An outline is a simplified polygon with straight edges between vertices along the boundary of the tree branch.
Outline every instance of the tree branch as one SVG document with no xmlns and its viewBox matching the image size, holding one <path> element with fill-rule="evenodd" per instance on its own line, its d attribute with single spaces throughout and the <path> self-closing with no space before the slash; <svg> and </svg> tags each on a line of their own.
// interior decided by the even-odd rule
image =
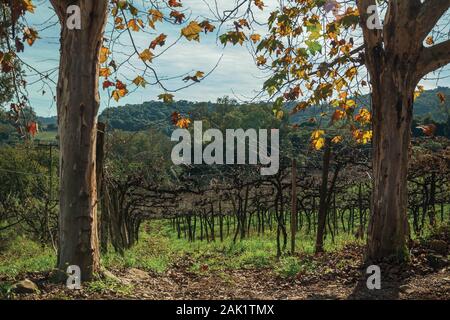
<svg viewBox="0 0 450 320">
<path fill-rule="evenodd" d="M 422 5 L 419 12 L 416 20 L 416 24 L 418 28 L 417 33 L 417 38 L 420 43 L 422 43 L 426 37 L 432 30 L 436 25 L 439 20 L 445 13 L 449 9 L 450 5 L 450 0 L 426 0 Z"/>
<path fill-rule="evenodd" d="M 434 71 L 450 63 L 450 39 L 441 43 L 435 45 L 431 47 L 423 47 L 419 59 L 417 66 L 417 76 L 419 80 L 429 73 Z"/>
</svg>

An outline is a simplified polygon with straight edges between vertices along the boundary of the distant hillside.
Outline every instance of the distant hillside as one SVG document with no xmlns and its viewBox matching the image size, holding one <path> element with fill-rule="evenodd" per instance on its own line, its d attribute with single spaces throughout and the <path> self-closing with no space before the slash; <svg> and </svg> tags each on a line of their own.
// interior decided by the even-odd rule
<svg viewBox="0 0 450 320">
<path fill-rule="evenodd" d="M 191 102 L 182 100 L 167 104 L 159 101 L 150 101 L 142 104 L 130 105 L 105 109 L 99 117 L 100 121 L 108 122 L 110 128 L 115 129 L 120 129 L 126 131 L 139 131 L 149 127 L 157 128 L 167 133 L 173 129 L 170 122 L 171 115 L 175 110 L 183 114 L 188 114 L 196 109 L 206 108 L 208 110 L 213 110 L 217 108 L 218 104 L 209 102 Z M 450 113 L 450 88 L 444 87 L 424 91 L 414 103 L 414 116 L 417 121 L 427 118 L 439 123 L 447 123 L 447 117 Z M 318 114 L 322 111 L 319 107 L 311 107 L 304 111 L 298 113 L 290 119 L 293 122 L 303 121 L 312 117 Z M 44 129 L 47 127 L 51 128 L 56 126 L 57 117 L 38 117 L 38 121 Z M 369 105 L 369 97 L 367 95 L 358 98 L 358 103 L 365 105 Z M 442 104 L 438 97 L 437 93 L 443 93 L 446 98 L 446 102 Z M 292 103 L 285 108 L 290 109 L 295 105 Z"/>
<path fill-rule="evenodd" d="M 150 126 L 158 128 L 167 133 L 172 128 L 170 122 L 171 115 L 175 110 L 183 114 L 188 114 L 194 110 L 200 108 L 206 108 L 209 110 L 213 110 L 217 108 L 218 104 L 209 102 L 201 103 L 197 103 L 185 101 L 178 101 L 173 103 L 167 104 L 158 101 L 151 101 L 136 105 L 126 105 L 122 107 L 113 108 L 109 108 L 103 111 L 100 116 L 100 121 L 107 121 L 110 128 L 128 131 L 137 131 L 142 130 Z M 414 115 L 416 119 L 428 118 L 441 123 L 447 122 L 447 116 L 450 112 L 450 88 L 441 87 L 439 88 L 425 91 L 414 103 Z M 319 107 L 313 107 L 296 114 L 290 121 L 295 122 L 307 119 L 318 114 L 322 111 Z M 368 96 L 363 96 L 358 98 L 358 102 L 365 105 L 369 105 L 369 100 Z M 443 93 L 447 98 L 444 104 L 441 103 L 437 95 L 438 92 Z M 289 104 L 286 109 L 291 109 L 294 104 Z"/>
</svg>

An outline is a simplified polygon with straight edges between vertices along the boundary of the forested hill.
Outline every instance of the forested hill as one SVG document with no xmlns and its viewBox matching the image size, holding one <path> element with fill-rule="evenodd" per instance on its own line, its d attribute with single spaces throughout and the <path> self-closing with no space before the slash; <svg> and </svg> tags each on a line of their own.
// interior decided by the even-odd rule
<svg viewBox="0 0 450 320">
<path fill-rule="evenodd" d="M 100 116 L 100 121 L 108 121 L 110 128 L 128 131 L 138 131 L 150 127 L 158 128 L 166 132 L 170 131 L 172 127 L 170 123 L 171 114 L 175 111 L 186 115 L 199 110 L 217 110 L 219 103 L 203 102 L 191 102 L 182 100 L 168 104 L 156 101 L 151 101 L 136 105 L 127 105 L 116 108 L 109 108 L 103 111 Z M 414 115 L 417 120 L 427 118 L 437 122 L 443 123 L 447 122 L 447 117 L 450 112 L 450 88 L 441 87 L 436 89 L 424 91 L 416 100 L 414 104 Z M 313 107 L 295 115 L 291 120 L 295 122 L 309 118 L 321 112 L 318 108 Z M 366 95 L 357 99 L 359 103 L 367 104 L 368 98 Z M 442 104 L 437 93 L 441 93 L 446 97 L 446 101 Z M 288 110 L 293 106 L 287 106 Z"/>
</svg>

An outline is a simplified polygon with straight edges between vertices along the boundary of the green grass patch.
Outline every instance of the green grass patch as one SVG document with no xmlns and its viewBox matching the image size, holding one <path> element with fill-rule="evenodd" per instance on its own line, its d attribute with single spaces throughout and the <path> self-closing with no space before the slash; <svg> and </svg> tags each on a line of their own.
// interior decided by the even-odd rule
<svg viewBox="0 0 450 320">
<path fill-rule="evenodd" d="M 134 286 L 130 284 L 125 284 L 111 278 L 107 278 L 93 281 L 87 283 L 86 291 L 93 293 L 105 294 L 109 294 L 113 293 L 119 295 L 131 295 L 133 292 Z"/>
<path fill-rule="evenodd" d="M 28 272 L 35 272 L 48 271 L 54 268 L 56 264 L 56 256 L 54 250 L 48 247 L 44 247 L 24 237 L 18 237 L 8 245 L 5 251 L 0 253 L 0 275 L 12 279 L 16 277 L 17 275 Z"/>
</svg>

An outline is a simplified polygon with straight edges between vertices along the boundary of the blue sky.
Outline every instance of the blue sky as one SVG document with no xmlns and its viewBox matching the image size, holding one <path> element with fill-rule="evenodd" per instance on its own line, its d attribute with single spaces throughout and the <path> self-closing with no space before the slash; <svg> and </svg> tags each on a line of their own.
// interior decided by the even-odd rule
<svg viewBox="0 0 450 320">
<path fill-rule="evenodd" d="M 250 53 L 246 47 L 223 46 L 217 41 L 215 32 L 206 36 L 202 35 L 201 42 L 189 41 L 183 39 L 172 48 L 159 57 L 153 64 L 161 77 L 172 77 L 188 73 L 192 74 L 199 70 L 209 72 L 220 61 L 218 66 L 211 75 L 200 83 L 175 93 L 175 100 L 206 101 L 214 101 L 226 95 L 246 100 L 255 96 L 261 89 L 266 75 L 257 68 Z M 54 69 L 58 66 L 59 56 L 59 38 L 60 28 L 58 24 L 52 25 L 57 22 L 48 0 L 33 1 L 37 6 L 35 14 L 27 16 L 29 23 L 39 29 L 46 26 L 45 30 L 39 32 L 40 37 L 32 47 L 27 47 L 21 58 L 26 62 L 41 72 Z M 49 87 L 43 87 L 40 81 L 28 87 L 30 102 L 39 116 L 51 116 L 56 114 L 56 106 L 53 100 L 53 95 Z M 140 103 L 151 100 L 157 100 L 157 96 L 164 91 L 155 85 L 146 87 L 135 91 L 123 98 L 117 103 L 113 100 L 109 101 L 107 92 L 100 89 L 102 100 L 101 109 L 106 108 L 108 101 L 111 106 Z M 133 35 L 137 43 L 142 49 L 148 46 L 155 36 L 161 33 L 168 35 L 167 45 L 179 37 L 180 26 L 165 25 L 160 24 L 155 34 L 151 35 L 140 33 L 134 33 Z M 200 16 L 209 14 L 207 7 L 201 0 L 184 0 L 184 4 L 192 9 L 192 16 Z M 167 87 L 174 89 L 185 85 L 181 77 L 167 82 Z M 132 80 L 136 74 L 133 70 L 122 70 L 122 75 Z M 37 80 L 37 76 L 29 76 L 28 82 L 32 83 Z M 51 77 L 56 81 L 57 71 Z M 130 45 L 126 40 L 123 47 Z M 139 63 L 137 57 L 134 62 Z M 126 48 L 121 50 L 132 50 Z M 42 94 L 43 89 L 46 93 Z M 41 25 L 45 21 L 45 25 Z"/>
<path fill-rule="evenodd" d="M 228 46 L 224 48 L 216 39 L 216 34 L 211 34 L 207 36 L 203 35 L 200 43 L 183 39 L 153 62 L 153 64 L 161 77 L 172 77 L 187 73 L 192 74 L 199 70 L 206 72 L 210 71 L 221 58 L 219 65 L 210 76 L 198 84 L 178 92 L 174 95 L 176 100 L 205 101 L 214 101 L 218 98 L 226 95 L 244 100 L 252 99 L 261 89 L 264 81 L 268 76 L 257 68 L 250 53 L 246 47 L 236 47 Z M 27 63 L 42 72 L 53 70 L 52 79 L 57 81 L 57 70 L 59 58 L 59 37 L 60 29 L 48 0 L 34 0 L 37 7 L 35 14 L 31 14 L 27 18 L 29 24 L 40 30 L 40 38 L 31 48 L 27 47 L 21 58 Z M 41 116 L 49 116 L 56 115 L 56 107 L 53 97 L 55 84 L 49 83 L 50 87 L 42 86 L 42 82 L 36 81 L 37 77 L 30 74 L 27 81 L 34 84 L 28 86 L 28 92 L 31 103 L 37 114 Z M 108 99 L 108 92 L 101 90 L 101 110 L 109 106 L 122 106 L 126 104 L 136 104 L 151 100 L 156 100 L 158 95 L 164 91 L 156 85 L 138 89 L 116 103 L 113 99 Z M 178 38 L 181 27 L 161 24 L 154 34 L 135 33 L 134 37 L 137 45 L 142 49 L 146 48 L 156 35 L 163 33 L 168 34 L 167 44 Z M 192 17 L 212 16 L 209 11 L 203 0 L 183 0 L 184 5 L 192 10 Z M 450 87 L 449 73 L 447 68 L 440 76 L 445 79 L 438 81 L 430 80 L 422 82 L 426 89 L 433 88 L 438 85 Z M 264 0 L 268 8 L 262 13 L 258 13 L 257 18 L 263 21 L 268 13 L 276 6 L 278 0 Z M 180 87 L 185 84 L 180 77 L 166 82 L 167 86 L 172 89 Z M 122 68 L 120 76 L 132 80 L 136 75 L 136 70 Z M 130 42 L 124 38 L 121 51 L 130 52 Z M 226 9 L 235 1 L 219 0 L 219 5 Z M 131 63 L 140 64 L 137 56 Z M 263 33 L 262 29 L 257 31 Z"/>
</svg>

